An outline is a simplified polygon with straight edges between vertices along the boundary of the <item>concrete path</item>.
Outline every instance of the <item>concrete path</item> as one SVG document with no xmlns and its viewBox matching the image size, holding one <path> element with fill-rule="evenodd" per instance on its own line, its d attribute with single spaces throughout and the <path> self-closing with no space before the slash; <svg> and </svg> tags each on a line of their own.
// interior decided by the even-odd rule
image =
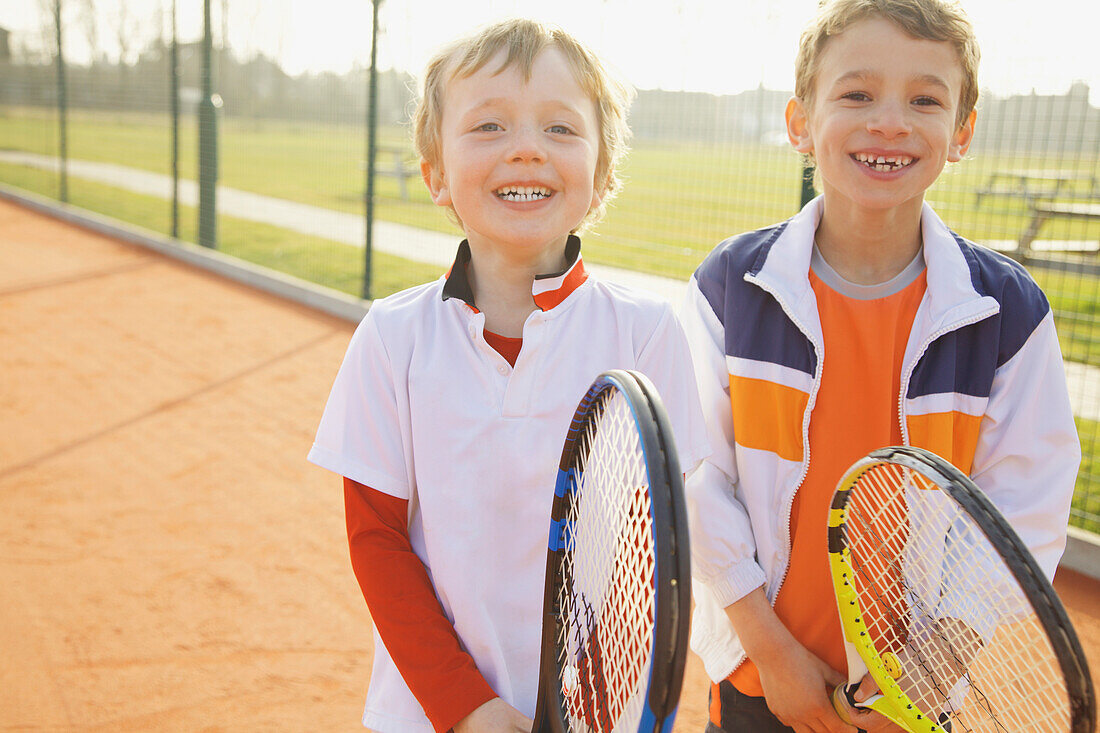
<svg viewBox="0 0 1100 733">
<path fill-rule="evenodd" d="M 350 214 L 218 185 L 218 207 L 220 212 L 238 218 L 262 222 L 290 230 L 361 247 L 365 240 L 365 220 L 361 214 Z M 379 251 L 415 261 L 447 267 L 453 262 L 457 236 L 378 220 L 374 226 L 374 246 Z M 144 195 L 171 198 L 171 177 L 114 164 L 77 160 L 69 160 L 68 171 L 70 176 L 91 180 Z M 675 303 L 682 301 L 686 282 L 597 264 L 586 263 L 586 267 L 600 278 L 657 293 Z M 58 160 L 54 157 L 16 151 L 0 151 L 0 162 L 19 164 L 46 170 L 58 170 Z M 198 187 L 195 181 L 180 180 L 180 205 L 198 206 Z"/>
<path fill-rule="evenodd" d="M 361 215 L 340 212 L 226 187 L 218 186 L 218 205 L 221 212 L 234 217 L 262 222 L 305 234 L 317 236 L 361 247 L 365 239 L 365 222 Z M 379 251 L 417 261 L 446 267 L 454 260 L 455 236 L 388 222 L 375 222 L 374 245 Z M 70 159 L 68 167 L 69 175 L 106 184 L 141 194 L 169 198 L 171 194 L 171 177 L 114 164 Z M 1100 422 L 1100 369 L 1081 363 L 1067 363 L 1066 369 L 1075 415 Z M 656 293 L 674 303 L 682 300 L 687 285 L 683 281 L 596 264 L 585 263 L 599 278 Z M 19 164 L 46 170 L 57 170 L 58 158 L 19 151 L 0 151 L 0 162 Z M 180 180 L 180 203 L 189 206 L 197 206 L 198 186 L 194 181 Z M 1042 248 L 1037 241 L 1033 246 Z"/>
</svg>

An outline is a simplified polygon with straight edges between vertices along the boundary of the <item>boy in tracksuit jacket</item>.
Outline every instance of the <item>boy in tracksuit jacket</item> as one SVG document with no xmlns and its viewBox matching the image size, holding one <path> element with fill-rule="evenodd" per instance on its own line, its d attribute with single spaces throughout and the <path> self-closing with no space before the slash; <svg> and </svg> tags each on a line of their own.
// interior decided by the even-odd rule
<svg viewBox="0 0 1100 733">
<path fill-rule="evenodd" d="M 824 193 L 787 222 L 725 240 L 706 258 L 691 281 L 682 319 L 690 344 L 714 453 L 688 481 L 695 601 L 691 643 L 712 681 L 709 731 L 857 731 L 834 712 L 827 694 L 845 679 L 846 662 L 827 561 L 826 519 L 835 484 L 853 462 L 874 448 L 902 444 L 933 450 L 972 477 L 1011 522 L 1048 576 L 1052 576 L 1065 545 L 1069 507 L 1080 455 L 1050 303 L 1022 266 L 949 231 L 922 196 L 948 162 L 962 159 L 974 132 L 978 50 L 971 25 L 959 9 L 940 0 L 834 0 L 803 35 L 796 67 L 796 95 L 785 110 L 788 133 L 795 150 L 814 158 Z M 898 730 L 875 712 L 848 711 L 861 730 Z M 863 702 L 875 689 L 866 679 L 855 698 Z"/>
</svg>

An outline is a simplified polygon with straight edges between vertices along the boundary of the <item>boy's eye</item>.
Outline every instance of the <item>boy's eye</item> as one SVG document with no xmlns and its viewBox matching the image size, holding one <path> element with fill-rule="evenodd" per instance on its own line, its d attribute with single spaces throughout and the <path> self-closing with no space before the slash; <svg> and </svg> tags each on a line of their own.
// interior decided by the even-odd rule
<svg viewBox="0 0 1100 733">
<path fill-rule="evenodd" d="M 558 124 L 557 125 L 553 125 L 548 128 L 548 131 L 555 134 L 572 134 L 572 130 L 568 127 L 564 125 Z"/>
<path fill-rule="evenodd" d="M 502 127 L 498 123 L 492 122 L 488 122 L 480 125 L 475 128 L 478 131 L 494 132 L 502 130 Z"/>
<path fill-rule="evenodd" d="M 921 106 L 942 106 L 941 102 L 937 99 L 933 97 L 927 96 L 920 96 L 914 100 L 914 103 Z"/>
<path fill-rule="evenodd" d="M 843 100 L 844 99 L 861 102 L 865 101 L 869 101 L 870 96 L 863 92 L 855 91 L 853 92 L 849 92 L 842 95 Z"/>
</svg>

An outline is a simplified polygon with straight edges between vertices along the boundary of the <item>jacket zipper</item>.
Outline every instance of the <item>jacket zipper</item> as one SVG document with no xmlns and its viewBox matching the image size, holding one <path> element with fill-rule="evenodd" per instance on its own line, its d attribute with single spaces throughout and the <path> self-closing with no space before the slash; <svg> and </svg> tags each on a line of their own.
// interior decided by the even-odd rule
<svg viewBox="0 0 1100 733">
<path fill-rule="evenodd" d="M 986 319 L 996 313 L 998 309 L 986 309 L 967 318 L 937 329 L 924 342 L 913 361 L 906 365 L 899 391 L 898 402 L 898 415 L 901 431 L 903 445 L 910 446 L 910 441 L 904 411 L 905 396 L 908 391 L 909 384 L 913 371 L 931 344 L 943 335 L 960 329 Z"/>
</svg>

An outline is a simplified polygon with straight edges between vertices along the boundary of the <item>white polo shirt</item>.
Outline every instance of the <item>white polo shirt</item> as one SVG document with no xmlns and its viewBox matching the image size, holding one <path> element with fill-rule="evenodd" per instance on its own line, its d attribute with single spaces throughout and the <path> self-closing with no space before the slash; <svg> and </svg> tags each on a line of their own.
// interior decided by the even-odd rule
<svg viewBox="0 0 1100 733">
<path fill-rule="evenodd" d="M 524 323 L 522 348 L 514 368 L 484 340 L 484 316 L 472 305 L 461 261 L 469 252 L 463 248 L 449 276 L 375 302 L 354 334 L 328 401 L 308 460 L 372 488 L 409 501 L 408 529 L 412 547 L 427 569 L 443 609 L 488 684 L 507 702 L 532 717 L 536 701 L 546 545 L 554 482 L 566 431 L 579 401 L 597 374 L 612 368 L 639 369 L 653 380 L 670 415 L 682 469 L 688 473 L 709 451 L 686 340 L 670 306 L 655 297 L 594 280 L 585 273 L 577 241 L 575 263 L 564 273 L 534 281 L 537 309 Z M 432 727 L 375 633 L 374 665 L 362 724 L 380 732 L 432 731 Z"/>
</svg>

